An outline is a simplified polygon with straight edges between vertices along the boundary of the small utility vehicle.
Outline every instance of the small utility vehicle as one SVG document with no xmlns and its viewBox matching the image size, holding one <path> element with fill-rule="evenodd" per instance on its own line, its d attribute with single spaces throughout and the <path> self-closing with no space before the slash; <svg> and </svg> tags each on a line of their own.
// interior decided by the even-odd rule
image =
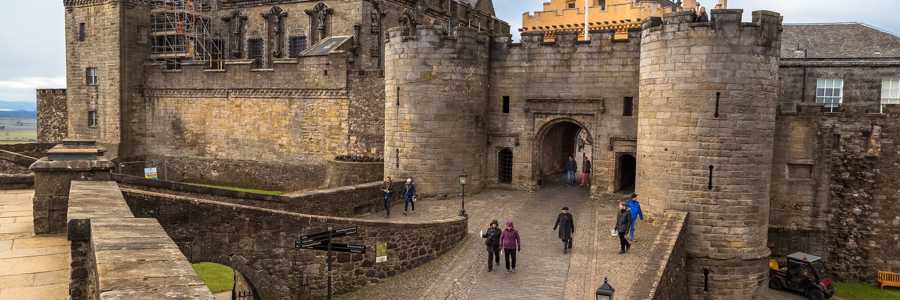
<svg viewBox="0 0 900 300">
<path fill-rule="evenodd" d="M 769 266 L 770 270 L 769 283 L 769 287 L 773 289 L 789 291 L 802 294 L 811 300 L 822 300 L 831 298 L 835 292 L 832 279 L 825 277 L 824 268 L 824 264 L 821 257 L 800 252 L 796 252 L 787 256 L 782 262 L 774 259 L 770 260 Z"/>
</svg>

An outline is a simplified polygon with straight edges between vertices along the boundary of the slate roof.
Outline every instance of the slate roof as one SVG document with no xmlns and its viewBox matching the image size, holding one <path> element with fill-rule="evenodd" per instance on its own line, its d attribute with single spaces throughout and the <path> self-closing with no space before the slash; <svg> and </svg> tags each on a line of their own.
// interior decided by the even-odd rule
<svg viewBox="0 0 900 300">
<path fill-rule="evenodd" d="M 824 23 L 820 24 L 784 24 L 784 30 L 782 36 L 782 47 L 781 54 L 782 58 L 805 58 L 802 50 L 806 49 L 806 58 L 836 58 L 840 59 L 857 58 L 900 58 L 900 37 L 862 23 Z M 802 51 L 797 51 L 798 47 Z"/>
<path fill-rule="evenodd" d="M 343 45 L 348 41 L 353 38 L 350 36 L 330 36 L 320 41 L 302 52 L 301 53 L 302 56 L 312 56 L 327 55 L 335 51 L 340 50 Z"/>
</svg>

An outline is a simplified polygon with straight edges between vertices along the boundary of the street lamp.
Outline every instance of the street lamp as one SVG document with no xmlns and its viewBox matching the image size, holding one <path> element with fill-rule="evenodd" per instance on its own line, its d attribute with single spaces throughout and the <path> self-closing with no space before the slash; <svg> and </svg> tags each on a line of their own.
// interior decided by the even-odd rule
<svg viewBox="0 0 900 300">
<path fill-rule="evenodd" d="M 608 280 L 605 276 L 603 285 L 601 287 L 597 289 L 596 294 L 596 299 L 599 300 L 613 300 L 614 288 L 608 284 Z"/>
<path fill-rule="evenodd" d="M 465 186 L 467 182 L 467 176 L 464 172 L 463 174 L 459 176 L 459 183 L 461 186 L 462 191 L 461 196 L 461 208 L 459 212 L 460 217 L 461 216 L 467 216 L 465 209 L 465 203 L 464 199 L 465 195 Z"/>
</svg>

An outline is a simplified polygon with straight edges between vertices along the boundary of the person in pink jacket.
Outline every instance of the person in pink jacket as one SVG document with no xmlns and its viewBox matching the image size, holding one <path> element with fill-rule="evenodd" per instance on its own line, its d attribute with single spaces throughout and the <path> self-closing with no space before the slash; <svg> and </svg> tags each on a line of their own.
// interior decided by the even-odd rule
<svg viewBox="0 0 900 300">
<path fill-rule="evenodd" d="M 503 249 L 505 260 L 505 265 L 508 272 L 515 272 L 516 266 L 516 253 L 521 251 L 521 244 L 519 234 L 517 230 L 516 231 L 513 224 L 511 221 L 507 223 L 506 229 L 501 233 L 501 248 Z"/>
</svg>

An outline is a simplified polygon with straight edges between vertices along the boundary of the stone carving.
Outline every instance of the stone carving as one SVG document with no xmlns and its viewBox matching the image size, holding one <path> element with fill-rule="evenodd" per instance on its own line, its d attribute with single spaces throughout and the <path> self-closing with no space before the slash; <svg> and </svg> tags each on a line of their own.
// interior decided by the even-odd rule
<svg viewBox="0 0 900 300">
<path fill-rule="evenodd" d="M 415 31 L 418 24 L 416 20 L 415 14 L 410 10 L 406 10 L 400 18 L 399 23 L 402 29 L 401 36 L 408 37 L 415 36 Z"/>
<path fill-rule="evenodd" d="M 266 21 L 268 44 L 270 51 L 271 57 L 278 58 L 282 58 L 284 53 L 284 20 L 288 15 L 288 13 L 278 6 L 274 6 L 269 12 L 262 14 Z"/>
<path fill-rule="evenodd" d="M 329 30 L 328 22 L 330 18 L 329 16 L 333 14 L 333 9 L 329 8 L 326 4 L 320 1 L 313 9 L 304 11 L 310 16 L 310 27 L 311 43 L 314 43 L 328 36 Z"/>
<path fill-rule="evenodd" d="M 235 59 L 243 57 L 243 43 L 245 32 L 245 25 L 247 20 L 246 16 L 241 14 L 241 12 L 236 10 L 229 16 L 224 17 L 221 19 L 227 23 L 229 41 L 228 42 L 228 49 L 229 57 Z"/>
</svg>

